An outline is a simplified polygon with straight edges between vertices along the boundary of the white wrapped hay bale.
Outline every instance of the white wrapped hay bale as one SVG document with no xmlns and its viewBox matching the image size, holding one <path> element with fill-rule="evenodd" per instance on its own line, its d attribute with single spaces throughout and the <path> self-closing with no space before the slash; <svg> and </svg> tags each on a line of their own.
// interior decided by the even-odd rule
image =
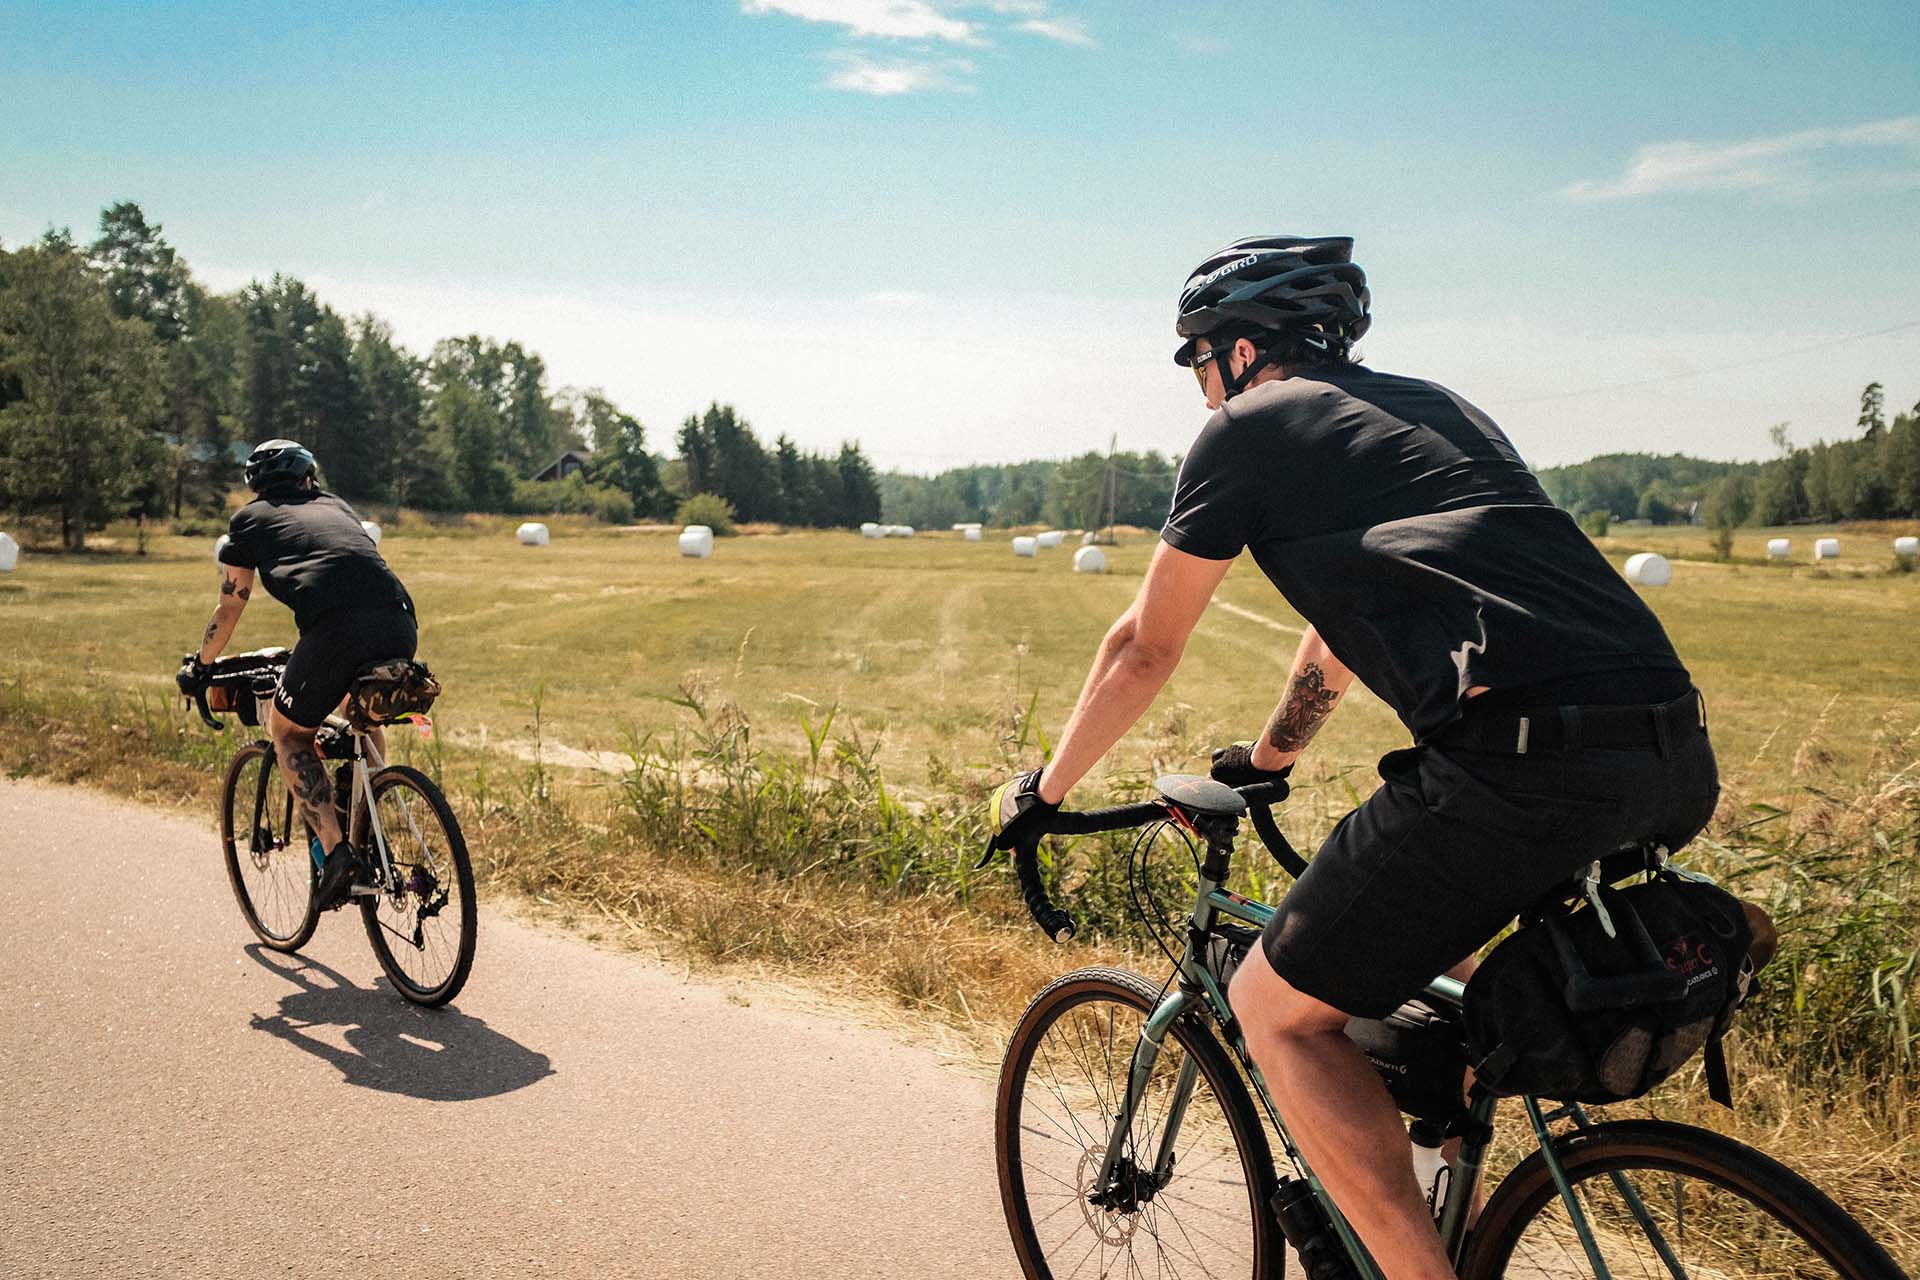
<svg viewBox="0 0 1920 1280">
<path fill-rule="evenodd" d="M 983 533 L 981 529 L 977 527 L 972 527 L 962 531 L 963 539 L 968 542 L 979 542 L 983 540 Z"/>
<path fill-rule="evenodd" d="M 1043 549 L 1056 548 L 1062 545 L 1065 535 L 1063 531 L 1057 530 L 1048 530 L 1037 535 L 1036 542 L 1038 547 Z"/>
<path fill-rule="evenodd" d="M 1911 558 L 1920 557 L 1920 537 L 1910 536 L 1902 536 L 1894 539 L 1893 544 L 1894 555 L 1901 558 Z"/>
<path fill-rule="evenodd" d="M 980 522 L 959 522 L 953 524 L 951 528 L 953 532 L 958 532 L 963 534 L 971 530 L 978 530 L 984 527 Z"/>
<path fill-rule="evenodd" d="M 1017 557 L 1030 558 L 1035 556 L 1038 544 L 1033 536 L 1019 536 L 1012 539 L 1012 550 Z"/>
<path fill-rule="evenodd" d="M 382 541 L 382 529 L 376 522 L 362 520 L 361 527 L 377 547 Z"/>
<path fill-rule="evenodd" d="M 870 521 L 862 523 L 859 527 L 859 531 L 862 536 L 868 538 L 879 538 L 883 536 L 883 526 L 875 522 Z"/>
<path fill-rule="evenodd" d="M 1076 573 L 1087 573 L 1098 574 L 1107 572 L 1107 560 L 1104 552 L 1097 546 L 1087 545 L 1078 549 L 1074 555 L 1073 568 Z"/>
<path fill-rule="evenodd" d="M 1767 559 L 1786 559 L 1790 557 L 1791 551 L 1791 540 L 1786 538 L 1772 538 L 1767 541 Z"/>
<path fill-rule="evenodd" d="M 222 534 L 216 540 L 214 547 L 214 557 L 217 564 L 220 563 L 220 557 L 222 552 L 230 541 L 230 536 L 226 534 Z"/>
<path fill-rule="evenodd" d="M 714 544 L 714 535 L 711 527 L 703 525 L 689 525 L 684 528 L 678 539 L 678 548 L 681 555 L 685 557 L 706 559 L 711 557 Z"/>
<path fill-rule="evenodd" d="M 0 531 L 0 572 L 10 572 L 14 570 L 18 562 L 20 551 L 19 543 L 9 534 Z"/>
<path fill-rule="evenodd" d="M 912 526 L 896 525 L 888 528 L 888 537 L 909 538 L 915 536 L 915 530 Z"/>
<path fill-rule="evenodd" d="M 1625 566 L 1625 576 L 1629 582 L 1639 586 L 1652 587 L 1661 587 L 1669 584 L 1672 576 L 1671 564 L 1666 558 L 1656 553 L 1644 552 L 1629 557 Z"/>
<path fill-rule="evenodd" d="M 521 523 L 516 532 L 517 540 L 524 546 L 546 546 L 550 544 L 550 530 L 544 523 L 532 522 Z"/>
<path fill-rule="evenodd" d="M 1838 559 L 1840 554 L 1838 538 L 1820 538 L 1815 541 L 1814 555 L 1815 561 Z"/>
</svg>

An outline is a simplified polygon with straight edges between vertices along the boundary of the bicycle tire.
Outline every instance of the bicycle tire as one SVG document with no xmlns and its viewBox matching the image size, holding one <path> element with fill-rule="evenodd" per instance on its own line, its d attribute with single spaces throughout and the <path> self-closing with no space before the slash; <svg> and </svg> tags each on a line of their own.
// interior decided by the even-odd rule
<svg viewBox="0 0 1920 1280">
<path fill-rule="evenodd" d="M 1105 1245 L 1133 1260 L 1132 1243 L 1140 1227 L 1164 1250 L 1158 1211 L 1165 1209 L 1167 1238 L 1178 1232 L 1189 1247 L 1198 1247 L 1169 1194 L 1176 1184 L 1210 1196 L 1216 1205 L 1238 1206 L 1229 1186 L 1244 1186 L 1248 1229 L 1244 1272 L 1254 1280 L 1280 1280 L 1284 1265 L 1284 1243 L 1268 1207 L 1278 1184 L 1268 1142 L 1256 1109 L 1229 1056 L 1209 1029 L 1191 1016 L 1176 1021 L 1166 1041 L 1153 1079 L 1169 1078 L 1175 1044 L 1195 1063 L 1224 1120 L 1241 1171 L 1238 1179 L 1202 1176 L 1222 1144 L 1218 1132 L 1203 1134 L 1216 1151 L 1173 1164 L 1173 1177 L 1129 1216 L 1093 1206 L 1081 1187 L 1046 1173 L 1073 1194 L 1044 1193 L 1062 1201 L 1036 1220 L 1022 1135 L 1042 1137 L 1068 1148 L 1081 1145 L 1076 1159 L 1079 1182 L 1088 1182 L 1102 1155 L 1118 1105 L 1098 1106 L 1113 1095 L 1089 1076 L 1091 1116 L 1104 1121 L 1104 1127 L 1068 1126 L 1036 1104 L 1029 1118 L 1028 1085 L 1036 1056 L 1052 1062 L 1046 1035 L 1070 1013 L 1098 1003 L 1109 1007 L 1105 1046 L 1129 1058 L 1138 1033 L 1120 1037 L 1110 1011 L 1125 1008 L 1128 1028 L 1143 1022 L 1162 996 L 1161 989 L 1133 972 L 1096 966 L 1074 971 L 1054 980 L 1036 996 L 1018 1022 L 1009 1043 L 996 1099 L 995 1146 L 1003 1208 L 1020 1266 L 1029 1280 L 1052 1280 L 1054 1269 L 1037 1224 L 1056 1219 L 1073 1204 L 1095 1240 L 1085 1253 L 1101 1252 L 1099 1275 L 1112 1272 Z M 1207 1120 L 1197 1088 L 1179 1136 L 1189 1138 Z M 1139 1113 L 1149 1126 L 1140 1149 L 1156 1146 L 1150 1102 Z M 1235 1222 L 1234 1211 L 1195 1204 L 1194 1212 L 1220 1212 Z M 1062 1246 L 1062 1254 L 1076 1254 L 1081 1237 L 1076 1229 L 1073 1247 Z M 1060 1260 L 1065 1275 L 1078 1264 L 1068 1255 Z M 1194 1268 L 1179 1266 L 1171 1274 L 1195 1274 Z M 1221 1275 L 1202 1261 L 1199 1273 Z M 1215 1243 L 1237 1248 L 1238 1231 L 1233 1240 Z"/>
<path fill-rule="evenodd" d="M 221 822 L 224 865 L 243 916 L 256 937 L 268 948 L 285 953 L 296 952 L 309 941 L 318 923 L 317 872 L 312 863 L 304 819 L 296 821 L 297 803 L 283 782 L 276 791 L 271 782 L 280 772 L 271 742 L 257 741 L 237 750 L 229 765 L 222 787 Z M 238 846 L 241 810 L 245 810 L 245 855 Z M 267 772 L 267 784 L 262 788 L 259 773 L 248 770 L 258 760 L 257 769 Z M 263 796 L 274 797 L 266 814 L 259 813 Z"/>
<path fill-rule="evenodd" d="M 1658 1258 L 1649 1233 L 1636 1223 L 1610 1174 L 1642 1173 L 1630 1183 L 1647 1202 L 1647 1214 L 1686 1275 L 1830 1275 L 1848 1280 L 1906 1280 L 1900 1268 L 1855 1220 L 1810 1182 L 1769 1156 L 1712 1131 L 1660 1120 L 1606 1123 L 1557 1138 L 1554 1149 L 1591 1222 L 1614 1280 L 1629 1280 L 1639 1274 L 1667 1278 L 1675 1273 L 1671 1261 Z M 1533 1275 L 1567 1278 L 1592 1275 L 1542 1152 L 1535 1150 L 1504 1179 L 1484 1208 L 1460 1272 L 1464 1280 Z M 1715 1251 L 1737 1250 L 1733 1266 L 1722 1260 L 1685 1267 L 1683 1252 L 1693 1246 Z M 1761 1251 L 1786 1249 L 1790 1237 L 1810 1256 L 1799 1265 L 1784 1265 L 1779 1257 L 1760 1260 Z M 1630 1248 L 1655 1259 L 1640 1272 L 1617 1265 Z M 1696 1185 L 1717 1189 L 1735 1203 L 1709 1202 Z M 1648 1198 L 1648 1187 L 1663 1193 Z M 1516 1261 L 1524 1243 L 1529 1251 Z"/>
<path fill-rule="evenodd" d="M 402 838 L 398 824 L 382 819 L 400 883 L 361 899 L 362 919 L 374 954 L 397 991 L 410 1002 L 430 1007 L 446 1004 L 458 994 L 470 974 L 477 943 L 477 911 L 473 873 L 463 834 L 442 793 L 425 775 L 410 767 L 393 765 L 374 773 L 370 783 L 374 805 L 403 789 L 420 796 L 441 832 L 440 850 L 427 849 L 425 863 L 412 856 L 412 829 Z M 430 918 L 439 922 L 446 905 L 456 905 L 459 913 L 451 949 L 451 962 L 438 978 L 410 971 L 392 945 L 392 937 L 413 946 L 422 957 L 429 953 L 425 938 L 433 936 L 444 944 L 445 929 L 436 926 L 430 936 L 421 910 L 444 888 L 441 909 Z M 365 804 L 355 804 L 353 843 L 357 849 L 368 850 L 370 825 Z M 431 889 L 412 884 L 413 869 L 424 866 L 433 880 Z M 405 927 L 410 921 L 414 926 L 411 936 Z M 448 865 L 439 865 L 442 852 Z"/>
</svg>

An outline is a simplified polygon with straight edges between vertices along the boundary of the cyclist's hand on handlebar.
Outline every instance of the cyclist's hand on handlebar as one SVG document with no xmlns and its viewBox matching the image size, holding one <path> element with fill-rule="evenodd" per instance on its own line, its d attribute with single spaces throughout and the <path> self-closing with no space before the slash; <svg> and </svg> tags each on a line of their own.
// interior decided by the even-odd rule
<svg viewBox="0 0 1920 1280">
<path fill-rule="evenodd" d="M 1038 795 L 1042 770 L 1035 769 L 1016 776 L 996 789 L 990 802 L 994 833 L 985 852 L 990 856 L 995 850 L 1010 850 L 1023 845 L 1035 844 L 1047 831 L 1047 823 L 1059 809 L 1059 804 L 1046 802 Z"/>
<path fill-rule="evenodd" d="M 176 684 L 182 694 L 190 699 L 206 689 L 211 668 L 199 660 L 197 655 L 186 656 L 176 674 Z"/>
<path fill-rule="evenodd" d="M 1253 742 L 1237 742 L 1213 752 L 1210 776 L 1214 780 L 1235 788 L 1287 779 L 1293 767 L 1291 763 L 1277 770 L 1262 769 L 1252 764 Z"/>
</svg>

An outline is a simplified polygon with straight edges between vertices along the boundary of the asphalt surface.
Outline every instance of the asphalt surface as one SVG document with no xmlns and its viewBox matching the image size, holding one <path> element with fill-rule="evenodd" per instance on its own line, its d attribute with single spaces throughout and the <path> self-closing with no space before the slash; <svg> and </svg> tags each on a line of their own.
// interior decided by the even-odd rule
<svg viewBox="0 0 1920 1280">
<path fill-rule="evenodd" d="M 214 828 L 73 788 L 0 780 L 0 1277 L 271 1276 L 999 1277 L 1016 1273 L 993 1179 L 991 1086 L 838 1011 L 711 981 L 504 919 L 484 901 L 474 977 L 451 1008 L 418 1011 L 388 989 L 353 911 L 328 916 L 301 958 L 255 947 L 226 884 Z"/>
</svg>

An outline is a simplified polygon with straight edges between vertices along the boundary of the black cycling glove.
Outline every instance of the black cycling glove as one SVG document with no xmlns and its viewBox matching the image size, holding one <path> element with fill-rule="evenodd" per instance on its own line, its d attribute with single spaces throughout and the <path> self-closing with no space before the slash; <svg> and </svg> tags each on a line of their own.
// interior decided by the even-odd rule
<svg viewBox="0 0 1920 1280">
<path fill-rule="evenodd" d="M 176 684 L 184 696 L 191 698 L 195 696 L 206 688 L 211 667 L 198 659 L 197 655 L 188 655 L 176 673 Z"/>
<path fill-rule="evenodd" d="M 1018 775 L 994 791 L 991 801 L 994 834 L 990 839 L 986 852 L 988 858 L 995 850 L 1010 850 L 1022 845 L 1037 844 L 1039 838 L 1047 833 L 1048 822 L 1058 811 L 1059 805 L 1042 800 L 1038 790 L 1043 770 L 1037 769 Z"/>
<path fill-rule="evenodd" d="M 1237 742 L 1227 747 L 1213 751 L 1210 775 L 1214 780 L 1236 788 L 1287 779 L 1293 766 L 1289 764 L 1278 770 L 1270 771 L 1256 767 L 1252 762 L 1253 742 Z"/>
</svg>

